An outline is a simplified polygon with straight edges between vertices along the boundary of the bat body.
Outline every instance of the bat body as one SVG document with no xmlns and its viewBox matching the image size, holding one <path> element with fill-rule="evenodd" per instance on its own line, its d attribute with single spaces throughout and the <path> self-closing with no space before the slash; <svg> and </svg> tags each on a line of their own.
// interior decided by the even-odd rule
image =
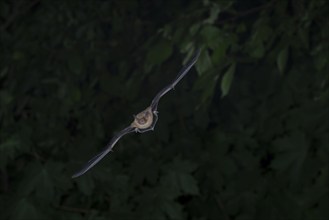
<svg viewBox="0 0 329 220">
<path fill-rule="evenodd" d="M 200 54 L 199 48 L 195 53 L 192 58 L 181 70 L 178 74 L 176 78 L 170 84 L 165 87 L 156 95 L 152 101 L 151 105 L 141 112 L 134 116 L 134 120 L 131 125 L 114 135 L 114 136 L 111 140 L 101 152 L 95 156 L 90 160 L 88 162 L 83 168 L 71 177 L 74 178 L 81 176 L 95 165 L 102 159 L 112 150 L 114 146 L 120 139 L 120 138 L 129 133 L 136 132 L 143 133 L 149 131 L 153 131 L 158 119 L 158 111 L 157 111 L 159 100 L 168 92 L 173 89 L 176 85 L 189 71 L 196 62 Z"/>
</svg>

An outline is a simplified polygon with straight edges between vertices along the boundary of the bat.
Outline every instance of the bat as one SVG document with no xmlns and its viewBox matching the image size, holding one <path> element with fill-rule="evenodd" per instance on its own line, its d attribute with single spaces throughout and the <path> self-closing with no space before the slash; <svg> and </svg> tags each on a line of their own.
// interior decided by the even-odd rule
<svg viewBox="0 0 329 220">
<path fill-rule="evenodd" d="M 113 148 L 118 141 L 125 135 L 134 132 L 143 133 L 149 131 L 153 131 L 156 124 L 158 120 L 158 111 L 157 111 L 159 100 L 167 93 L 174 88 L 177 84 L 189 71 L 199 58 L 200 53 L 200 49 L 197 49 L 192 58 L 181 70 L 173 81 L 168 85 L 161 90 L 154 98 L 151 103 L 151 105 L 141 112 L 134 116 L 134 121 L 127 127 L 122 130 L 116 134 L 114 136 L 102 151 L 91 159 L 87 163 L 81 170 L 75 173 L 72 177 L 73 178 L 79 177 L 85 173 L 94 166 L 108 154 Z"/>
</svg>

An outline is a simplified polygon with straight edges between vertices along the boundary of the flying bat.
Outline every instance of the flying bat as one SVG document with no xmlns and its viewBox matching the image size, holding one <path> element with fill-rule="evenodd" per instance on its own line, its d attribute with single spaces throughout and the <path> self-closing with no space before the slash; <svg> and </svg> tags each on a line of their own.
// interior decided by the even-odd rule
<svg viewBox="0 0 329 220">
<path fill-rule="evenodd" d="M 149 131 L 153 131 L 156 124 L 158 120 L 158 112 L 157 110 L 159 101 L 161 98 L 163 96 L 175 87 L 178 82 L 185 76 L 196 62 L 200 54 L 200 49 L 197 49 L 192 58 L 181 70 L 178 74 L 176 78 L 168 85 L 161 90 L 154 98 L 151 103 L 151 105 L 141 112 L 134 116 L 134 120 L 129 126 L 125 128 L 121 131 L 114 135 L 114 136 L 102 151 L 91 159 L 83 168 L 71 177 L 74 178 L 81 176 L 94 166 L 110 152 L 118 141 L 125 135 L 129 133 L 135 132 L 142 133 Z"/>
</svg>

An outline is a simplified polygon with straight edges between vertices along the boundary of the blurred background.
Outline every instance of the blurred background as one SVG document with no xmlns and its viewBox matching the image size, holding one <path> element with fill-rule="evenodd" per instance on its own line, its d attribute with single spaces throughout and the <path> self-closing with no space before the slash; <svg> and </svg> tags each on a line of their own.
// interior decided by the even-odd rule
<svg viewBox="0 0 329 220">
<path fill-rule="evenodd" d="M 0 8 L 0 219 L 7 220 L 67 219 L 76 220 L 140 219 L 145 220 L 262 220 L 329 219 L 328 167 L 329 143 L 329 103 L 328 45 L 329 35 L 328 3 L 324 0 L 264 0 L 248 1 L 229 0 L 171 1 L 157 0 L 93 1 L 1 0 Z M 196 48 L 201 48 L 202 52 L 197 63 L 175 89 L 162 98 L 159 105 L 160 116 L 154 132 L 127 135 L 118 142 L 113 151 L 91 170 L 79 178 L 71 179 L 71 175 L 102 149 L 114 134 L 131 123 L 134 115 L 145 109 L 158 91 L 171 82 Z"/>
</svg>

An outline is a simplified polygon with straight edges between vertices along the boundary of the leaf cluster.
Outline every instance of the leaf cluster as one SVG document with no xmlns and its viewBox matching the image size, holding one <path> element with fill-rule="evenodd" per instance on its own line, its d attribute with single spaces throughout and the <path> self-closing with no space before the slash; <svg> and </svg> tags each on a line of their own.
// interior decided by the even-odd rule
<svg viewBox="0 0 329 220">
<path fill-rule="evenodd" d="M 319 219 L 328 219 L 329 195 L 328 188 L 329 156 L 329 86 L 328 63 L 329 33 L 328 4 L 325 0 L 217 1 L 106 1 L 102 0 L 90 1 L 13 1 L 5 0 L 0 2 L 0 219 L 8 220 L 65 219 L 103 220 L 107 219 L 194 220 Z M 125 135 L 115 147 L 114 151 L 83 177 L 71 180 L 70 176 L 104 146 L 115 133 L 132 122 L 132 113 L 138 113 L 149 105 L 154 95 L 176 76 L 181 67 L 191 56 L 196 48 L 203 50 L 194 69 L 178 84 L 176 88 L 162 99 L 159 106 L 159 121 L 153 133 Z"/>
</svg>

